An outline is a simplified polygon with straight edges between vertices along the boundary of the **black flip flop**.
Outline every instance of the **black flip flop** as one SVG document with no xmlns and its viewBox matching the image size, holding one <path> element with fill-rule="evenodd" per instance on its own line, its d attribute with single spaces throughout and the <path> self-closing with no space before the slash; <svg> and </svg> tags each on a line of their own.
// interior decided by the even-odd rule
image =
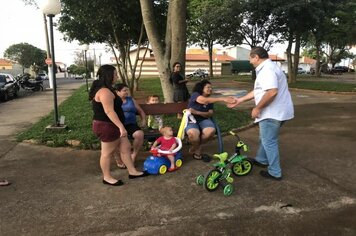
<svg viewBox="0 0 356 236">
<path fill-rule="evenodd" d="M 202 154 L 202 156 L 201 156 L 203 161 L 205 162 L 209 162 L 213 159 L 207 154 Z"/>
</svg>

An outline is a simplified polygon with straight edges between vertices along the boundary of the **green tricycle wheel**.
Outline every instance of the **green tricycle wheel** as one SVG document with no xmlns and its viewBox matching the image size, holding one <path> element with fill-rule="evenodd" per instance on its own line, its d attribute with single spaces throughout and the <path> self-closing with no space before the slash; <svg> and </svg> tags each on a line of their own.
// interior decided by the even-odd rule
<svg viewBox="0 0 356 236">
<path fill-rule="evenodd" d="M 221 172 L 217 171 L 219 170 L 214 169 L 214 170 L 209 171 L 206 176 L 204 180 L 204 185 L 207 191 L 212 191 L 216 190 L 219 185 L 219 179 L 221 176 Z"/>
<path fill-rule="evenodd" d="M 204 183 L 204 176 L 203 175 L 199 175 L 196 179 L 196 184 L 199 185 L 203 185 Z"/>
<path fill-rule="evenodd" d="M 227 184 L 224 188 L 223 192 L 225 196 L 230 196 L 233 192 L 234 190 L 232 185 L 231 184 Z"/>
<path fill-rule="evenodd" d="M 252 169 L 252 165 L 250 161 L 248 160 L 243 160 L 240 162 L 235 163 L 232 167 L 232 172 L 237 176 L 244 176 L 248 174 L 249 174 Z"/>
</svg>

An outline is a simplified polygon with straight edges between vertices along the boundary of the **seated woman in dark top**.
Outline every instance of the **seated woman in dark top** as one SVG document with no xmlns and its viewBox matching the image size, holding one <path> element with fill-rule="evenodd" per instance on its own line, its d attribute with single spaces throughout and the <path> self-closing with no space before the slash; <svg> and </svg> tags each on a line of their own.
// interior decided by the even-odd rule
<svg viewBox="0 0 356 236">
<path fill-rule="evenodd" d="M 188 106 L 189 111 L 193 114 L 196 121 L 196 123 L 188 123 L 185 130 L 187 134 L 189 142 L 192 146 L 189 151 L 193 156 L 193 158 L 198 160 L 202 159 L 201 150 L 201 145 L 205 143 L 213 137 L 215 133 L 215 126 L 211 118 L 213 115 L 213 103 L 218 102 L 224 102 L 227 104 L 231 104 L 235 102 L 235 98 L 230 96 L 231 97 L 209 97 L 212 93 L 212 88 L 211 83 L 207 80 L 203 80 L 195 84 L 192 95 L 189 101 Z"/>
</svg>

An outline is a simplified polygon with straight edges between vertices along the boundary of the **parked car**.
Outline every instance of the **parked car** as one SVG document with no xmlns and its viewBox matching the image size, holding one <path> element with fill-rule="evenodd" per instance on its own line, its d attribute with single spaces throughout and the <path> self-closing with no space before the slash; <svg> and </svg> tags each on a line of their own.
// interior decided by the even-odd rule
<svg viewBox="0 0 356 236">
<path fill-rule="evenodd" d="M 0 98 L 2 101 L 6 101 L 10 99 L 18 96 L 18 92 L 20 88 L 17 82 L 14 77 L 10 74 L 0 73 Z"/>
<path fill-rule="evenodd" d="M 39 73 L 38 76 L 41 77 L 42 80 L 48 80 L 49 79 L 47 74 L 45 73 Z"/>
<path fill-rule="evenodd" d="M 195 69 L 197 70 L 193 71 L 193 73 L 186 75 L 189 77 L 197 77 L 201 79 L 204 79 L 208 77 L 208 71 L 204 69 Z"/>
<path fill-rule="evenodd" d="M 74 79 L 84 79 L 85 75 L 86 74 L 81 74 L 83 75 L 74 75 Z"/>
<path fill-rule="evenodd" d="M 300 67 L 298 67 L 298 69 L 297 73 L 300 74 L 306 74 L 307 73 L 306 70 Z"/>
<path fill-rule="evenodd" d="M 332 74 L 333 73 L 337 73 L 335 74 L 340 73 L 344 73 L 349 71 L 349 68 L 346 66 L 335 66 L 335 67 L 331 69 Z"/>
</svg>

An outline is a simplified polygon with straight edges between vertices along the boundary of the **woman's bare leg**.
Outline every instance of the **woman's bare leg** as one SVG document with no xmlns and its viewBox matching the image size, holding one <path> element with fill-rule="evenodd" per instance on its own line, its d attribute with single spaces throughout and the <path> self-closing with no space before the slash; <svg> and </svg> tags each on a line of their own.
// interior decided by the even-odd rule
<svg viewBox="0 0 356 236">
<path fill-rule="evenodd" d="M 113 155 L 119 143 L 119 139 L 112 142 L 101 142 L 101 148 L 100 165 L 103 175 L 103 179 L 108 182 L 110 183 L 114 183 L 118 181 L 113 177 L 112 176 L 110 170 L 111 158 Z"/>
<path fill-rule="evenodd" d="M 138 130 L 132 134 L 133 138 L 134 138 L 132 148 L 133 146 L 133 151 L 131 155 L 131 157 L 134 164 L 136 159 L 136 158 L 143 144 L 144 140 L 144 132 L 142 130 Z"/>
<path fill-rule="evenodd" d="M 212 139 L 215 134 L 215 128 L 207 127 L 209 128 L 206 128 L 202 130 L 201 139 L 201 144 L 203 144 L 207 142 Z"/>
<path fill-rule="evenodd" d="M 191 151 L 192 152 L 198 155 L 200 155 L 200 131 L 197 129 L 189 129 L 187 132 L 189 142 L 192 146 Z"/>
<path fill-rule="evenodd" d="M 131 158 L 131 145 L 127 137 L 121 137 L 119 143 L 119 147 L 121 159 L 126 166 L 128 171 L 130 175 L 140 175 L 144 173 L 140 171 L 137 171 L 135 167 Z"/>
</svg>

